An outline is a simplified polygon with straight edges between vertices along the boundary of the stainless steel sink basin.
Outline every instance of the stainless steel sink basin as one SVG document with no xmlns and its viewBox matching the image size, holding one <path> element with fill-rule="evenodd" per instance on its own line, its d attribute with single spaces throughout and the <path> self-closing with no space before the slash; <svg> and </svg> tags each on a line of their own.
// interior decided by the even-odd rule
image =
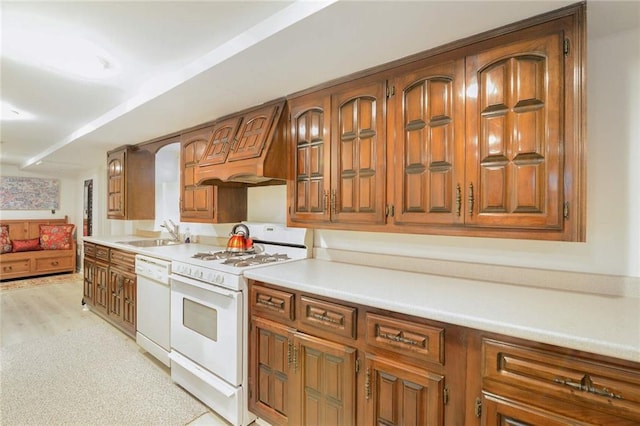
<svg viewBox="0 0 640 426">
<path fill-rule="evenodd" d="M 182 243 L 174 240 L 166 239 L 150 239 L 148 240 L 142 240 L 124 241 L 120 241 L 119 243 L 133 246 L 138 247 L 154 247 L 174 245 L 180 244 Z"/>
</svg>

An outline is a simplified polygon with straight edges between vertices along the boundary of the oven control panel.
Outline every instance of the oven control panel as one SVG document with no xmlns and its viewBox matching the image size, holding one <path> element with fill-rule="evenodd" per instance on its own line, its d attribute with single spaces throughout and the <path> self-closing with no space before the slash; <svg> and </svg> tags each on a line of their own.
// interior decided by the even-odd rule
<svg viewBox="0 0 640 426">
<path fill-rule="evenodd" d="M 212 284 L 223 285 L 225 281 L 225 274 L 214 270 L 178 262 L 172 262 L 172 272 L 181 275 L 193 278 L 197 280 Z"/>
</svg>

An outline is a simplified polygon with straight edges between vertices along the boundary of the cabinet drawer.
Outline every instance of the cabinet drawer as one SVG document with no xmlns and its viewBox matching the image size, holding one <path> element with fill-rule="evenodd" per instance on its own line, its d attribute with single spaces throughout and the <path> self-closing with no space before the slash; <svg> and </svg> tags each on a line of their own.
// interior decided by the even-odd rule
<svg viewBox="0 0 640 426">
<path fill-rule="evenodd" d="M 89 243 L 85 242 L 84 244 L 83 242 L 84 250 L 84 254 L 86 257 L 95 258 L 96 256 L 96 245 L 92 243 Z"/>
<path fill-rule="evenodd" d="M 491 386 L 491 381 L 500 382 L 574 403 L 588 406 L 617 414 L 632 415 L 634 419 L 640 420 L 640 369 L 630 369 L 568 355 L 501 342 L 485 338 L 483 342 L 483 376 L 484 386 Z"/>
<path fill-rule="evenodd" d="M 295 319 L 294 308 L 294 294 L 287 292 L 260 286 L 258 285 L 252 285 L 250 291 L 250 305 L 253 314 L 261 314 L 277 318 L 291 321 Z"/>
<path fill-rule="evenodd" d="M 411 355 L 424 360 L 440 364 L 444 364 L 444 328 L 430 326 L 371 313 L 366 313 L 366 341 L 368 345 L 393 351 L 405 355 Z"/>
<path fill-rule="evenodd" d="M 135 269 L 135 253 L 123 251 L 115 249 L 111 249 L 110 258 L 110 262 L 112 266 L 116 266 L 122 269 L 132 271 Z"/>
<path fill-rule="evenodd" d="M 352 307 L 324 301 L 305 296 L 301 296 L 300 301 L 300 319 L 301 323 L 333 333 L 347 338 L 356 339 L 356 308 Z"/>
<path fill-rule="evenodd" d="M 57 271 L 63 269 L 71 269 L 73 266 L 73 259 L 70 255 L 65 256 L 42 258 L 36 259 L 36 271 L 40 272 L 53 271 Z"/>
<path fill-rule="evenodd" d="M 3 261 L 1 266 L 2 274 L 2 278 L 10 278 L 14 276 L 18 276 L 26 272 L 30 272 L 31 259 L 18 259 L 20 260 Z"/>
<path fill-rule="evenodd" d="M 95 257 L 98 259 L 105 260 L 103 261 L 109 262 L 110 258 L 110 254 L 109 253 L 110 249 L 109 248 L 104 246 L 96 245 L 95 248 Z"/>
</svg>

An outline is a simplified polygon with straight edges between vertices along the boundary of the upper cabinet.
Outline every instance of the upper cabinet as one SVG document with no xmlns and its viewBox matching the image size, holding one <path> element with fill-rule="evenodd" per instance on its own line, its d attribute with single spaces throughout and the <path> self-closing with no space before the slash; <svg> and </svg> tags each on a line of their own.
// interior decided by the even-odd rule
<svg viewBox="0 0 640 426">
<path fill-rule="evenodd" d="M 216 121 L 211 129 L 212 133 L 195 173 L 196 182 L 238 182 L 250 184 L 260 184 L 274 179 L 285 183 L 287 170 L 286 165 L 287 156 L 286 145 L 286 123 L 282 118 L 286 116 L 283 112 L 286 106 L 285 100 L 281 99 L 234 114 Z"/>
<path fill-rule="evenodd" d="M 395 198 L 391 204 L 394 223 L 400 225 L 451 225 L 463 223 L 462 202 L 462 193 L 464 185 L 465 140 L 464 133 L 464 59 L 455 59 L 433 65 L 428 63 L 399 75 L 393 82 L 395 93 L 389 104 L 396 114 L 393 124 L 395 136 L 394 151 L 395 169 L 391 170 L 390 176 L 395 182 Z"/>
<path fill-rule="evenodd" d="M 180 221 L 185 222 L 202 222 L 217 223 L 238 222 L 246 219 L 247 211 L 247 188 L 239 186 L 222 188 L 211 185 L 199 185 L 196 179 L 196 172 L 207 148 L 218 134 L 212 125 L 201 129 L 182 134 L 181 139 L 181 174 Z"/>
<path fill-rule="evenodd" d="M 338 87 L 330 91 L 314 93 L 290 101 L 290 141 L 292 153 L 291 178 L 289 190 L 289 217 L 292 222 L 313 223 L 331 223 L 339 225 L 358 223 L 376 224 L 385 222 L 385 193 L 385 92 L 386 82 L 382 80 L 363 80 Z"/>
<path fill-rule="evenodd" d="M 155 161 L 154 154 L 149 151 L 133 146 L 125 146 L 107 153 L 107 219 L 136 220 L 155 219 Z"/>
<path fill-rule="evenodd" d="M 376 69 L 373 74 L 290 99 L 292 176 L 288 190 L 288 224 L 293 225 L 394 232 L 575 241 L 585 240 L 584 79 L 584 5 L 576 5 L 500 29 Z"/>
<path fill-rule="evenodd" d="M 290 149 L 292 153 L 290 164 L 290 181 L 288 189 L 288 217 L 291 222 L 312 223 L 321 223 L 330 221 L 329 195 L 331 190 L 330 179 L 330 154 L 331 98 L 329 92 L 316 92 L 289 101 L 290 117 Z"/>
<path fill-rule="evenodd" d="M 571 112 L 573 87 L 565 91 L 565 75 L 574 73 L 574 67 L 564 65 L 572 62 L 563 48 L 566 37 L 561 26 L 548 25 L 537 32 L 524 36 L 517 42 L 505 43 L 466 58 L 467 111 L 466 118 L 467 145 L 466 178 L 467 203 L 465 211 L 465 222 L 474 226 L 563 231 L 564 219 L 563 207 L 574 208 L 564 194 L 580 183 L 575 181 L 565 188 L 564 180 L 572 181 L 571 174 L 565 175 L 564 165 L 572 159 L 563 157 L 564 150 L 563 143 L 571 146 L 573 138 L 565 127 L 564 117 Z"/>
</svg>

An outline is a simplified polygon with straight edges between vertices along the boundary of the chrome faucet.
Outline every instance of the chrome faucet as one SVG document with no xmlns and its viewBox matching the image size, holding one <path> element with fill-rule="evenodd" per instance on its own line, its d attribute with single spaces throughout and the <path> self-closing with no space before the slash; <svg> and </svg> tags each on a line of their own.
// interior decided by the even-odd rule
<svg viewBox="0 0 640 426">
<path fill-rule="evenodd" d="M 169 221 L 168 219 L 169 225 L 166 220 L 165 220 L 163 225 L 159 225 L 162 227 L 166 229 L 173 239 L 173 240 L 177 241 L 181 241 L 180 239 L 179 230 L 179 226 L 174 223 L 170 218 Z"/>
</svg>

